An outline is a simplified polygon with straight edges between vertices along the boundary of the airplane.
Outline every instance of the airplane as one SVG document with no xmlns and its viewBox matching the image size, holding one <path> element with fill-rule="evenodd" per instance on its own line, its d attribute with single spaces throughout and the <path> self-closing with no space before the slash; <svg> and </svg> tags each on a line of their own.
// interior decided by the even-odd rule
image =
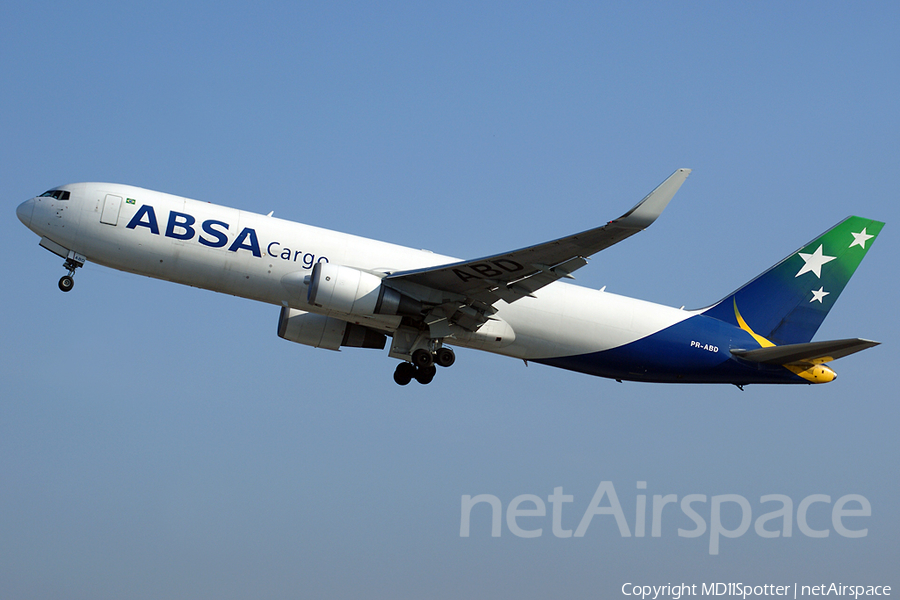
<svg viewBox="0 0 900 600">
<path fill-rule="evenodd" d="M 659 217 L 691 171 L 682 167 L 627 212 L 604 225 L 544 243 L 468 261 L 370 239 L 136 187 L 109 183 L 77 183 L 56 187 L 17 206 L 17 217 L 40 238 L 39 245 L 65 260 L 59 290 L 71 291 L 76 270 L 88 261 L 116 269 L 280 306 L 277 334 L 295 343 L 333 350 L 348 347 L 384 349 L 390 337 L 388 356 L 400 361 L 393 374 L 396 384 L 431 383 L 439 367 L 449 367 L 457 360 L 452 346 L 475 349 L 619 381 L 671 383 L 784 384 L 813 384 L 833 381 L 837 375 L 826 363 L 879 344 L 859 338 L 812 342 L 814 335 L 885 223 L 854 216 L 848 217 L 737 290 L 705 308 L 684 310 L 565 283 L 595 254 L 647 228 Z"/>
</svg>

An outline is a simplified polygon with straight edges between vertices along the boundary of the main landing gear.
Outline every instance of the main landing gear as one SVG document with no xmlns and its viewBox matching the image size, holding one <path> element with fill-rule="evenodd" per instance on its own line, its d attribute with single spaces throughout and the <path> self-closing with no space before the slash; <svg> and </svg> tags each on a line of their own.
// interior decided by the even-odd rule
<svg viewBox="0 0 900 600">
<path fill-rule="evenodd" d="M 402 362 L 398 364 L 393 376 L 395 382 L 400 385 L 407 385 L 414 379 L 423 385 L 432 382 L 437 370 L 435 366 L 450 367 L 455 361 L 455 353 L 449 347 L 441 347 L 434 352 L 430 352 L 424 348 L 420 348 L 414 351 L 411 356 L 411 362 Z"/>
</svg>

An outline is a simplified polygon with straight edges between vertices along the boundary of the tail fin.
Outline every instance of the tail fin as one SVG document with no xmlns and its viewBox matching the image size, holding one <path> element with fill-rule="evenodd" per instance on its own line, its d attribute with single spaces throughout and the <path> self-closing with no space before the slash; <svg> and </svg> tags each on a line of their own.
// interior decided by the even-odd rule
<svg viewBox="0 0 900 600">
<path fill-rule="evenodd" d="M 704 311 L 705 315 L 716 318 L 747 330 L 763 346 L 806 343 L 810 341 L 885 224 L 878 221 L 852 216 L 844 220 L 739 289 Z"/>
</svg>

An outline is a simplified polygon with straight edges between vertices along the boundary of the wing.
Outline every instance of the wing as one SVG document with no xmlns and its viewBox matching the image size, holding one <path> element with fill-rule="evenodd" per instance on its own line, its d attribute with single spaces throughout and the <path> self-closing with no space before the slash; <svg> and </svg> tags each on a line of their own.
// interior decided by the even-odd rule
<svg viewBox="0 0 900 600">
<path fill-rule="evenodd" d="M 467 329 L 476 329 L 494 311 L 493 306 L 500 299 L 510 304 L 561 278 L 570 277 L 570 273 L 587 264 L 588 257 L 643 230 L 656 220 L 690 173 L 690 169 L 679 169 L 624 215 L 599 227 L 548 242 L 497 255 L 440 266 L 394 273 L 384 278 L 385 284 L 431 305 L 446 305 L 434 315 L 439 318 L 444 316 Z M 459 313 L 461 306 L 467 307 L 461 311 L 469 316 Z"/>
</svg>

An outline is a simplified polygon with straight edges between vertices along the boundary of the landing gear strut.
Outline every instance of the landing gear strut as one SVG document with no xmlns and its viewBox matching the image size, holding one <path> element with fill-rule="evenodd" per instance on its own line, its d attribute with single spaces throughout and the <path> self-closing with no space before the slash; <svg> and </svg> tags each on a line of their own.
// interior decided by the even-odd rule
<svg viewBox="0 0 900 600">
<path fill-rule="evenodd" d="M 418 349 L 411 354 L 411 362 L 402 362 L 398 364 L 393 375 L 394 380 L 397 384 L 405 386 L 414 379 L 421 384 L 425 385 L 432 381 L 437 371 L 436 365 L 444 367 L 448 367 L 455 362 L 455 355 L 452 349 L 445 347 L 441 347 L 433 353 L 423 348 Z"/>
</svg>

